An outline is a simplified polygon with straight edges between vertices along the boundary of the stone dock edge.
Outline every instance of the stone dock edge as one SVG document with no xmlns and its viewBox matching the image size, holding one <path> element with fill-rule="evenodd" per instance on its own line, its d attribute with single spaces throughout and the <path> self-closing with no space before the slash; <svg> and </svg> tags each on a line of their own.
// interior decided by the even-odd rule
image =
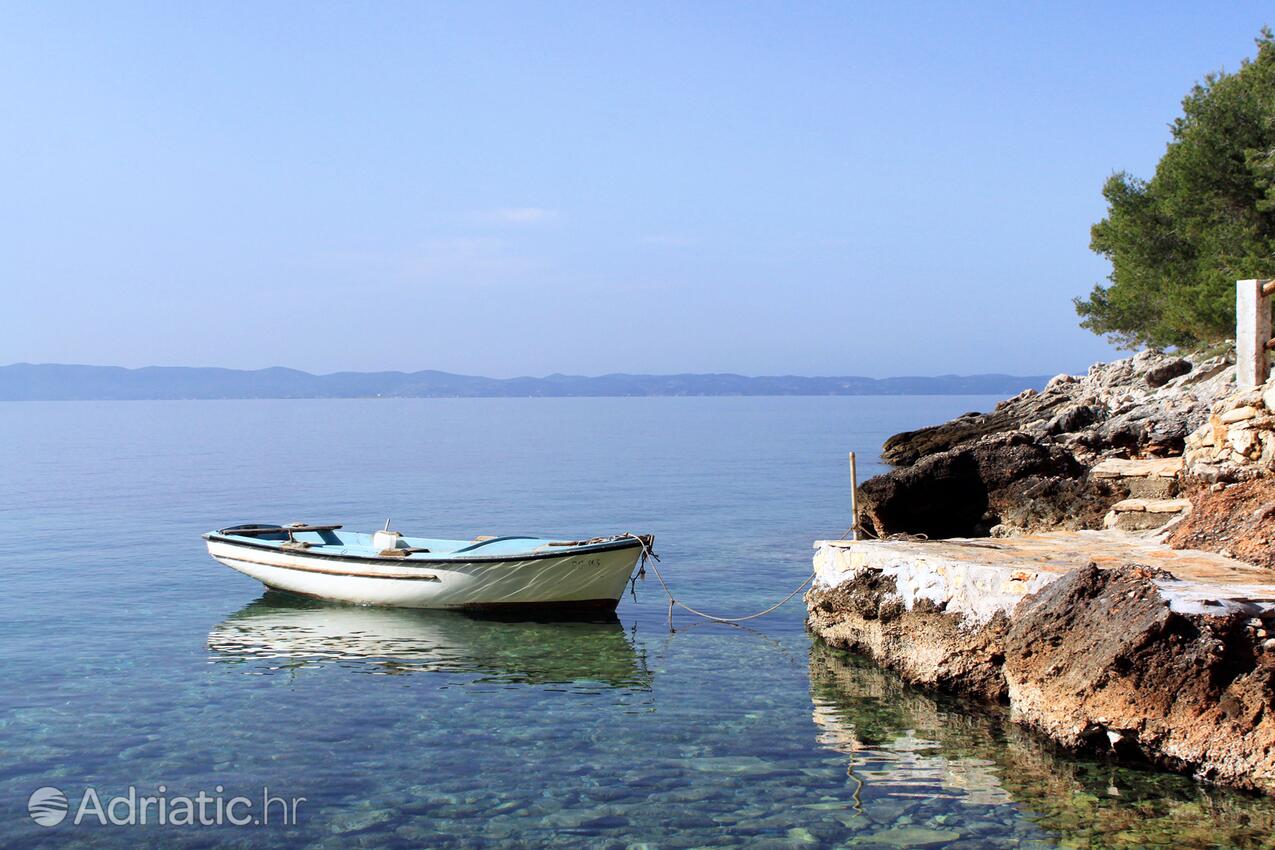
<svg viewBox="0 0 1275 850">
<path fill-rule="evenodd" d="M 1143 537 L 1109 530 L 1048 533 L 1001 539 L 822 541 L 815 544 L 815 581 L 806 595 L 808 629 L 829 645 L 865 655 L 914 683 L 1008 704 L 1012 719 L 1070 749 L 1108 751 L 1123 759 L 1142 760 L 1207 781 L 1275 795 L 1275 578 L 1270 571 L 1212 553 L 1172 549 Z"/>
</svg>

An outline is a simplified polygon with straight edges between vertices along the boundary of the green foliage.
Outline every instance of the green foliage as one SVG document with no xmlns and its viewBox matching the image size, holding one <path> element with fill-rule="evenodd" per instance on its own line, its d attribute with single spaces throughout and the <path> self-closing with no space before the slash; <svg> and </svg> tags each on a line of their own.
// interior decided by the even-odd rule
<svg viewBox="0 0 1275 850">
<path fill-rule="evenodd" d="M 1266 27 L 1257 41 L 1257 57 L 1243 62 L 1238 72 L 1210 74 L 1183 99 L 1183 114 L 1171 124 L 1172 138 L 1150 181 L 1121 172 L 1110 177 L 1102 190 L 1109 207 L 1107 217 L 1092 228 L 1091 248 L 1111 261 L 1110 285 L 1095 287 L 1087 299 L 1074 301 L 1083 326 L 1126 347 L 1190 346 L 1230 337 L 1234 329 L 1234 283 L 1237 279 L 1275 277 L 1275 38 Z"/>
</svg>

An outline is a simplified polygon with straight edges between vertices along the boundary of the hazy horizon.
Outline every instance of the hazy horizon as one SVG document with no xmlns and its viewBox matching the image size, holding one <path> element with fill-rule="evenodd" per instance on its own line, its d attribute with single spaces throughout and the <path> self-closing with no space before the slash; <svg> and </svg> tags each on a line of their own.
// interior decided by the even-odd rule
<svg viewBox="0 0 1275 850">
<path fill-rule="evenodd" d="M 302 369 L 284 364 L 274 364 L 258 367 L 244 368 L 211 364 L 146 364 L 139 366 L 125 366 L 107 363 L 86 363 L 14 361 L 0 364 L 0 369 L 18 366 L 120 369 L 135 371 L 147 369 L 204 369 L 254 372 L 278 369 L 301 372 L 319 377 L 337 374 L 356 374 L 442 372 L 458 376 L 506 380 L 525 377 L 540 378 L 559 376 L 576 377 L 606 377 L 612 375 L 653 376 L 690 375 L 732 375 L 751 378 L 776 377 L 824 378 L 829 377 L 859 377 L 877 380 L 920 377 L 975 377 L 981 375 L 1002 375 L 1012 377 L 1039 377 L 1060 374 L 1056 372 L 1023 373 L 999 369 L 978 373 L 926 372 L 873 375 L 849 372 L 836 374 L 805 374 L 789 372 L 745 372 L 726 370 L 711 372 L 697 372 L 686 370 L 674 370 L 666 372 L 565 372 L 536 373 L 526 372 L 501 375 L 456 372 L 428 367 L 417 369 L 338 369 L 319 371 Z"/>
<path fill-rule="evenodd" d="M 1078 372 L 1116 352 L 1079 326 L 1070 303 L 1106 277 L 1107 264 L 1088 250 L 1089 227 L 1104 215 L 1101 184 L 1116 169 L 1148 177 L 1163 149 L 1183 95 L 1211 70 L 1239 67 L 1270 10 L 1254 3 L 1198 8 L 1149 4 L 1062 6 L 640 5 L 264 5 L 68 4 L 11 6 L 0 57 L 8 123 L 1 249 L 8 309 L 0 313 L 0 361 L 261 368 L 279 364 L 313 373 L 428 369 L 479 376 L 708 373 L 872 376 Z"/>
</svg>

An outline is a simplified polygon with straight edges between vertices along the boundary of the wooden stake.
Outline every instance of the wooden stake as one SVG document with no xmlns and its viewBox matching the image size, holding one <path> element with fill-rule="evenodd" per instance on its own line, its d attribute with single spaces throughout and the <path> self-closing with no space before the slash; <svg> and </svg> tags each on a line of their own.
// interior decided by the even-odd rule
<svg viewBox="0 0 1275 850">
<path fill-rule="evenodd" d="M 857 507 L 857 480 L 856 457 L 855 452 L 851 451 L 849 454 L 849 463 L 851 483 L 851 506 L 852 516 L 851 539 L 856 541 L 859 540 L 859 531 Z"/>
</svg>

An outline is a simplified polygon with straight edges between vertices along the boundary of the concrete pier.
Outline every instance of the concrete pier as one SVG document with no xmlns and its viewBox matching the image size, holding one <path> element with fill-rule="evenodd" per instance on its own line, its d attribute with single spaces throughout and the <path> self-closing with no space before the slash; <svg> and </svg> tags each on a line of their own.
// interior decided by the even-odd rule
<svg viewBox="0 0 1275 850">
<path fill-rule="evenodd" d="M 1175 550 L 1145 537 L 1113 530 L 1099 531 L 1055 532 L 1009 538 L 958 538 L 930 541 L 926 540 L 820 541 L 815 544 L 815 587 L 833 588 L 868 570 L 892 578 L 904 607 L 910 611 L 920 600 L 981 625 L 998 613 L 1009 615 L 1025 595 L 1038 591 L 1069 572 L 1093 563 L 1102 568 L 1134 563 L 1165 570 L 1174 577 L 1154 580 L 1171 609 L 1178 613 L 1223 616 L 1239 612 L 1253 617 L 1275 616 L 1275 572 L 1210 552 Z"/>
</svg>

